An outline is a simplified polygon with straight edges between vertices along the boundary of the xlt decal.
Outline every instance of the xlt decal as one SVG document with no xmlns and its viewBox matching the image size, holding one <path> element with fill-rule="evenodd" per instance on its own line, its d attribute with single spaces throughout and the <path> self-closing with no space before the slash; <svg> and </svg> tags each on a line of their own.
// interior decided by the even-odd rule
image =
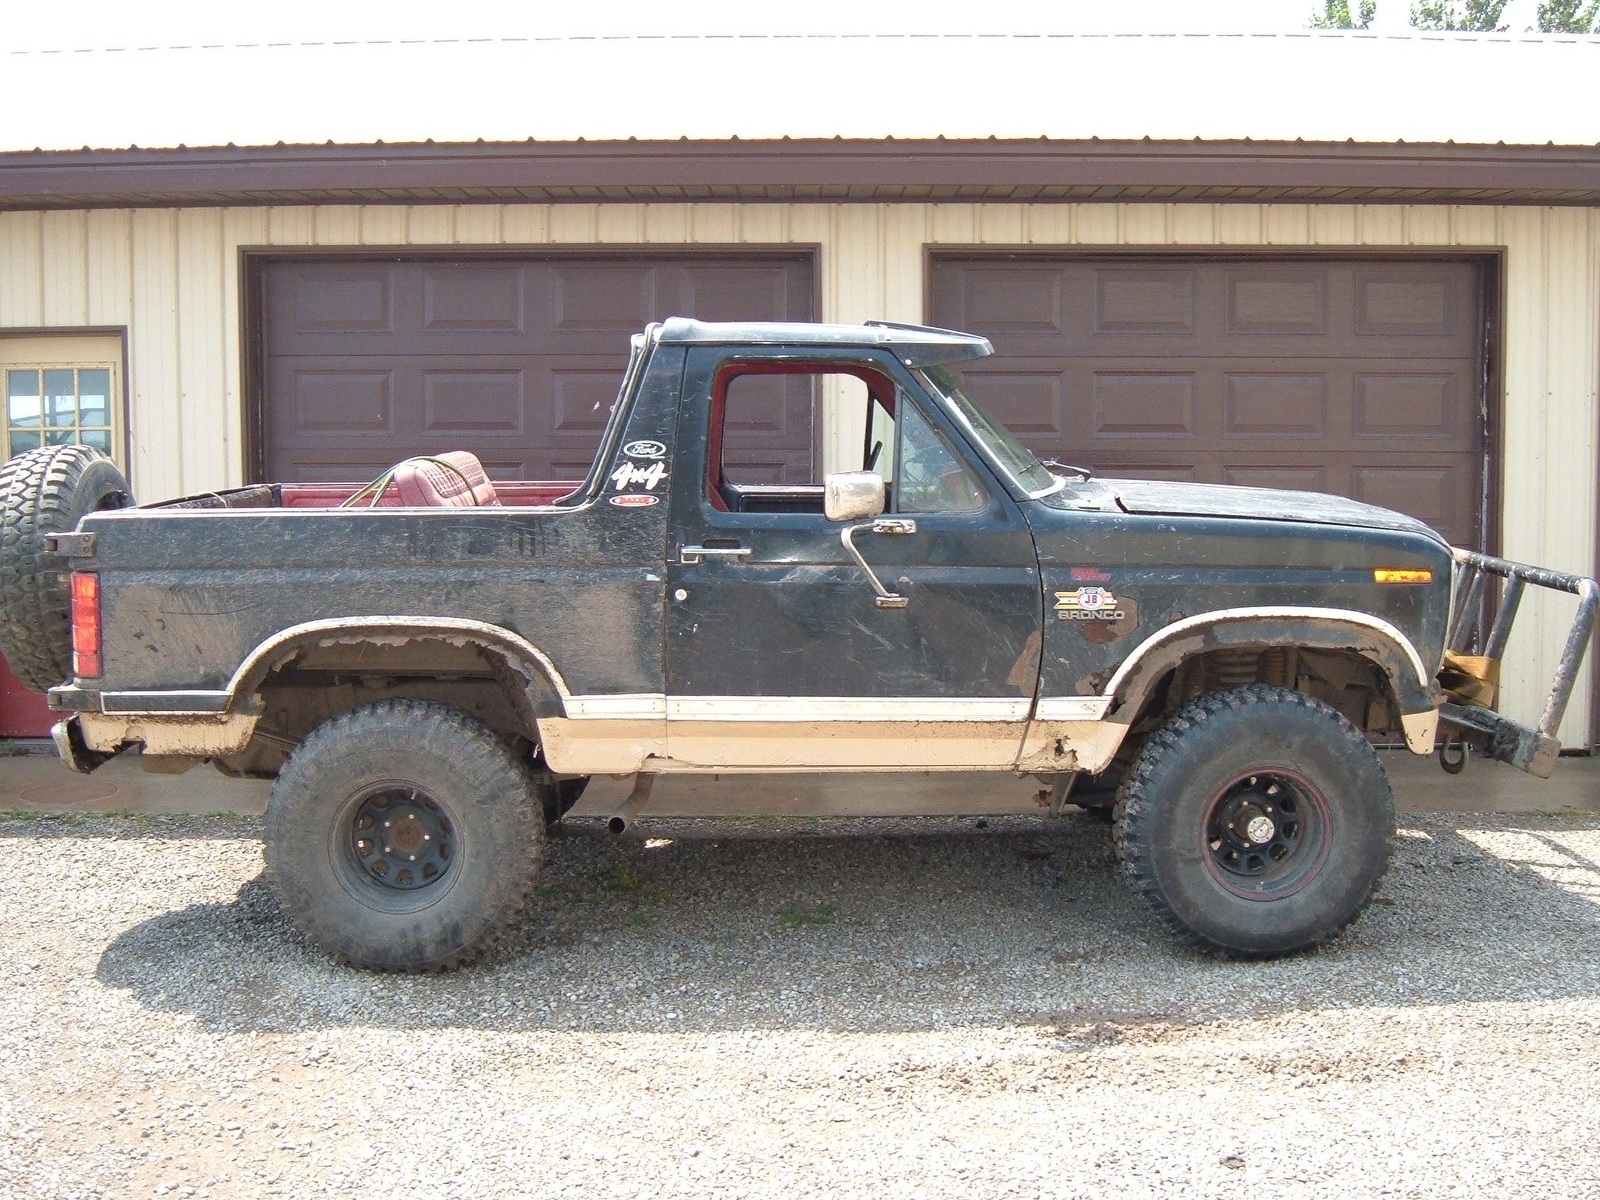
<svg viewBox="0 0 1600 1200">
<path fill-rule="evenodd" d="M 1126 617 L 1126 613 L 1118 607 L 1116 598 L 1108 589 L 1098 586 L 1087 586 L 1065 591 L 1055 591 L 1056 601 L 1055 609 L 1059 620 L 1091 620 L 1120 621 Z"/>
</svg>

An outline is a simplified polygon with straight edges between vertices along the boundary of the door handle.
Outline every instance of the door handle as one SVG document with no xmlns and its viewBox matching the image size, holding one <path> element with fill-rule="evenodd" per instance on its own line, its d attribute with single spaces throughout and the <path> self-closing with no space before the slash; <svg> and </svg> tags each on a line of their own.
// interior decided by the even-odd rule
<svg viewBox="0 0 1600 1200">
<path fill-rule="evenodd" d="M 707 557 L 738 558 L 750 556 L 753 552 L 753 548 L 729 547 L 680 546 L 680 563 L 684 565 L 699 565 Z"/>
</svg>

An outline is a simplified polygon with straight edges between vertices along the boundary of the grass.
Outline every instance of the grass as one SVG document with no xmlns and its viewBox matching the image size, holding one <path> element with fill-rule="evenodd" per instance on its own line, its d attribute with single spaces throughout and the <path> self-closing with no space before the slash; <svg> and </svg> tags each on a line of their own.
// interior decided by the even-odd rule
<svg viewBox="0 0 1600 1200">
<path fill-rule="evenodd" d="M 791 929 L 824 927 L 835 923 L 839 910 L 833 905 L 817 905 L 811 906 L 793 905 L 778 909 L 775 914 L 781 927 Z"/>
</svg>

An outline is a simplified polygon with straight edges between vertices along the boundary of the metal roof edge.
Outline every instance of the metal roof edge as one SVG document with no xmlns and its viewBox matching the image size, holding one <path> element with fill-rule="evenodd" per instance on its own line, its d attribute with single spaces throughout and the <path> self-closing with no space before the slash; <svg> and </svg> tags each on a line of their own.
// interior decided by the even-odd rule
<svg viewBox="0 0 1600 1200">
<path fill-rule="evenodd" d="M 343 203 L 600 200 L 1104 199 L 1324 199 L 1348 202 L 1408 199 L 1478 203 L 1600 204 L 1600 146 L 1415 143 L 1216 141 L 1070 141 L 1041 139 L 805 139 L 690 141 L 434 143 L 0 152 L 0 209 Z"/>
</svg>

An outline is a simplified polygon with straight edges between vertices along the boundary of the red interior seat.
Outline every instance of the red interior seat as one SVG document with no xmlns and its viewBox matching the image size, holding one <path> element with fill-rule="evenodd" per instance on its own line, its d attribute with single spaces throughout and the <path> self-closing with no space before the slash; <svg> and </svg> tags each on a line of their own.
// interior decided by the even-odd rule
<svg viewBox="0 0 1600 1200">
<path fill-rule="evenodd" d="M 425 458 L 407 459 L 394 469 L 393 482 L 402 504 L 409 507 L 449 506 L 454 507 L 499 506 L 498 496 L 479 459 L 468 451 L 455 451 Z"/>
</svg>

